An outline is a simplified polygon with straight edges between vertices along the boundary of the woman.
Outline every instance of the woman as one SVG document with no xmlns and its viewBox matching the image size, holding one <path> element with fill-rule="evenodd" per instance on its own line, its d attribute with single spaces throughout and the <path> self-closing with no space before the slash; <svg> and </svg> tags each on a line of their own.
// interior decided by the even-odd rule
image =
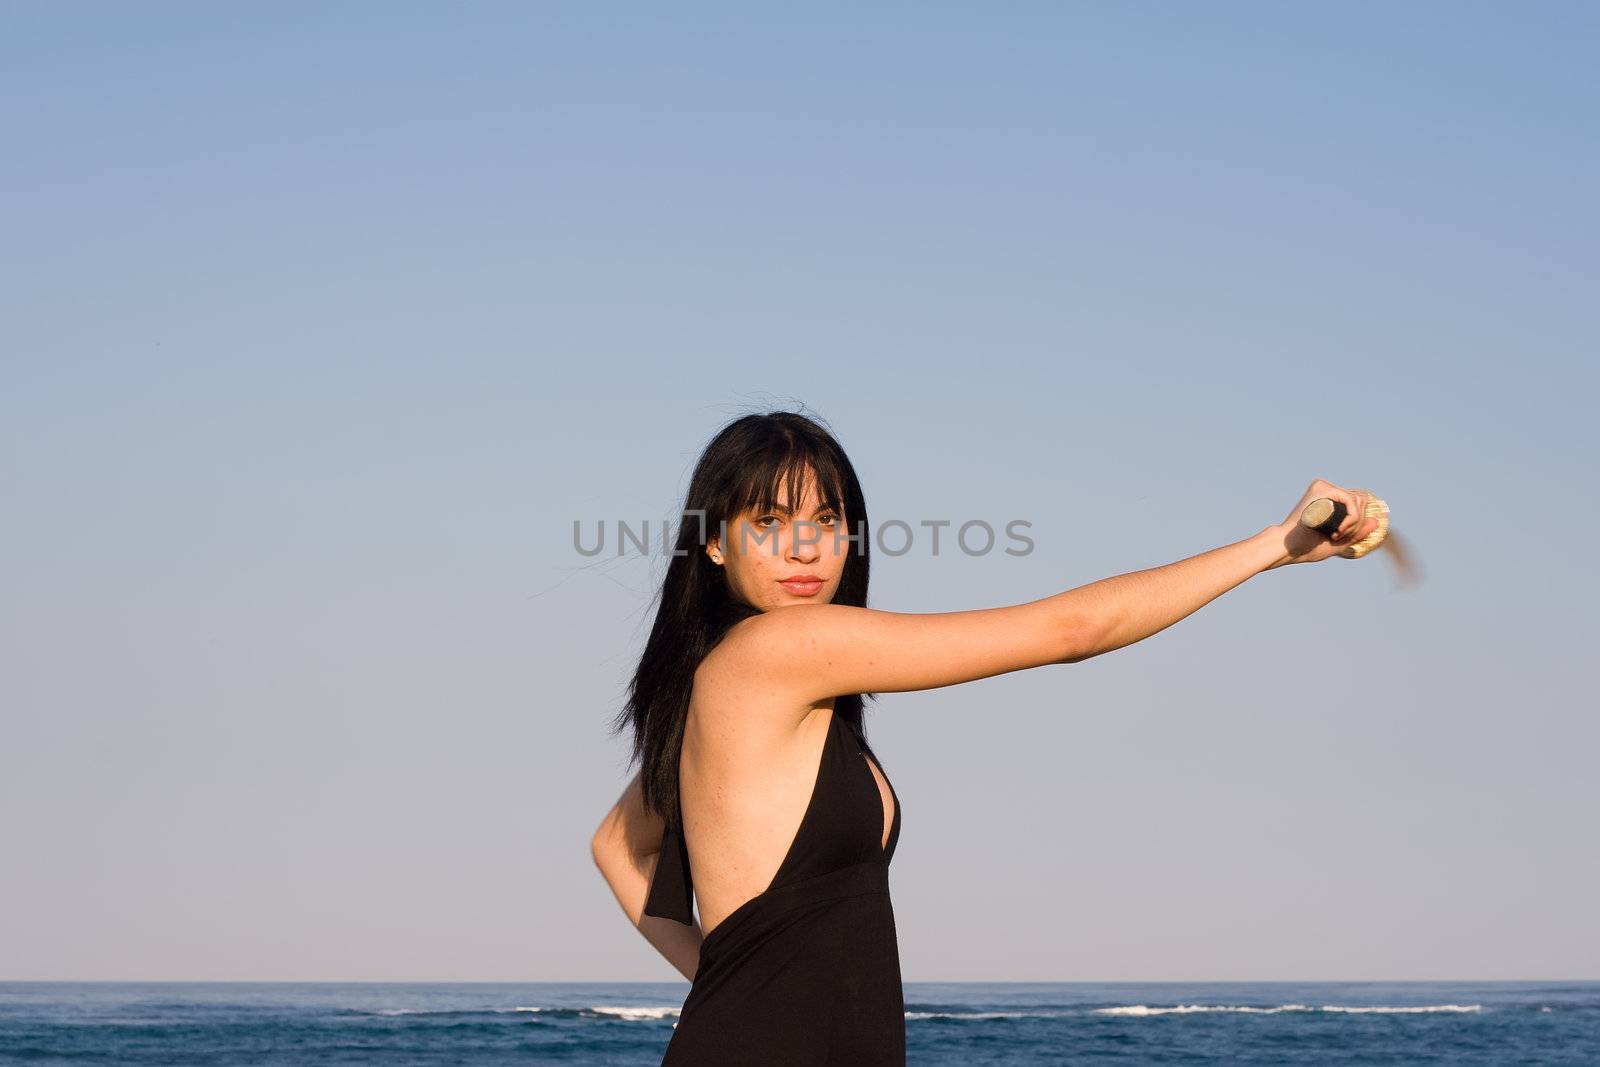
<svg viewBox="0 0 1600 1067">
<path fill-rule="evenodd" d="M 867 609 L 870 533 L 863 493 L 848 458 L 830 432 L 803 415 L 777 412 L 739 417 L 716 434 L 696 463 L 654 625 L 615 728 L 630 728 L 638 771 L 593 837 L 592 856 L 631 922 L 691 983 L 663 1065 L 899 1065 L 905 1062 L 904 1005 L 887 871 L 901 829 L 899 801 L 863 733 L 863 700 L 877 693 L 932 689 L 1038 666 L 1073 663 L 1129 645 L 1166 628 L 1262 570 L 1328 558 L 1371 531 L 1365 496 L 1316 480 L 1285 520 L 1240 541 L 1163 567 L 1117 576 L 1027 603 L 955 613 L 909 614 Z M 1335 534 L 1323 537 L 1298 525 L 1300 510 L 1316 496 L 1341 500 L 1349 513 Z"/>
</svg>

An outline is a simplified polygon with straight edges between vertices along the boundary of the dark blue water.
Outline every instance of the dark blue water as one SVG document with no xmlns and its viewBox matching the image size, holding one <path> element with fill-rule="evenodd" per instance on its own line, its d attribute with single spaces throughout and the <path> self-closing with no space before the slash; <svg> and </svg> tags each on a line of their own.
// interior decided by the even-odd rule
<svg viewBox="0 0 1600 1067">
<path fill-rule="evenodd" d="M 1600 982 L 1550 983 L 1355 983 L 905 984 L 909 1060 L 911 1065 L 1216 1063 L 1239 1064 L 1600 1064 Z M 407 1064 L 537 1064 L 656 1065 L 661 1058 L 688 984 L 0 983 L 0 1064 Z"/>
</svg>

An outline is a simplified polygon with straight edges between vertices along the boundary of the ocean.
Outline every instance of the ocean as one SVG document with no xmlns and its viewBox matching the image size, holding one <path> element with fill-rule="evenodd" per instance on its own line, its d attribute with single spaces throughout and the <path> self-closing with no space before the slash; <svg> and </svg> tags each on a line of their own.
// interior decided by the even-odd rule
<svg viewBox="0 0 1600 1067">
<path fill-rule="evenodd" d="M 1473 983 L 905 983 L 908 1058 L 913 1067 L 1056 1064 L 1600 1064 L 1600 981 Z M 0 982 L 0 1064 L 319 1065 L 569 1064 L 638 1067 L 659 1064 L 688 983 L 154 983 Z"/>
</svg>

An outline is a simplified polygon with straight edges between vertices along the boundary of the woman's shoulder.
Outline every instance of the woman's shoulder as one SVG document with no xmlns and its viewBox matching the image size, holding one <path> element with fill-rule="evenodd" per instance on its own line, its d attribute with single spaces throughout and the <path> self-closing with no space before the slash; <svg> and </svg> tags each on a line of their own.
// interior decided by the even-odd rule
<svg viewBox="0 0 1600 1067">
<path fill-rule="evenodd" d="M 795 728 L 819 707 L 831 705 L 831 701 L 807 700 L 790 691 L 765 661 L 770 649 L 765 644 L 764 628 L 756 625 L 764 616 L 754 616 L 736 623 L 695 669 L 689 701 L 689 717 L 714 727 L 726 737 L 737 734 L 747 741 L 759 736 L 771 741 L 776 736 L 792 735 Z"/>
<path fill-rule="evenodd" d="M 728 627 L 721 637 L 704 658 L 702 666 L 709 664 L 712 671 L 746 668 L 761 669 L 773 656 L 790 657 L 795 651 L 791 643 L 803 637 L 808 630 L 833 618 L 832 612 L 844 611 L 838 605 L 816 604 L 800 604 L 755 613 L 741 618 Z"/>
<path fill-rule="evenodd" d="M 695 672 L 694 683 L 698 687 L 703 681 L 712 684 L 725 681 L 738 675 L 741 670 L 759 669 L 762 647 L 771 631 L 769 613 L 751 614 L 730 625 L 702 659 Z"/>
</svg>

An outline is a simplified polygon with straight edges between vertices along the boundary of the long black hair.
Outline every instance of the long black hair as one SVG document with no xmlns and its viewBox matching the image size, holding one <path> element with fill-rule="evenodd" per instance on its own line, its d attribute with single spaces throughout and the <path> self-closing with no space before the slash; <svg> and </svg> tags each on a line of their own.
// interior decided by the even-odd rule
<svg viewBox="0 0 1600 1067">
<path fill-rule="evenodd" d="M 787 489 L 789 505 L 798 510 L 806 480 L 814 477 L 821 504 L 842 514 L 852 540 L 832 603 L 866 607 L 870 554 L 866 504 L 855 470 L 834 435 L 812 418 L 796 413 L 776 411 L 739 417 L 723 427 L 702 451 L 691 477 L 672 556 L 656 598 L 658 605 L 653 627 L 628 688 L 629 698 L 613 722 L 613 734 L 633 727 L 630 767 L 638 763 L 645 805 L 673 827 L 680 827 L 678 768 L 695 669 L 735 623 L 761 610 L 729 597 L 723 569 L 708 559 L 705 548 L 711 535 L 733 527 L 736 519 L 750 509 L 769 510 L 777 503 L 780 484 Z M 846 719 L 866 746 L 863 719 L 864 700 L 877 698 L 870 694 L 837 694 L 833 713 Z"/>
</svg>

